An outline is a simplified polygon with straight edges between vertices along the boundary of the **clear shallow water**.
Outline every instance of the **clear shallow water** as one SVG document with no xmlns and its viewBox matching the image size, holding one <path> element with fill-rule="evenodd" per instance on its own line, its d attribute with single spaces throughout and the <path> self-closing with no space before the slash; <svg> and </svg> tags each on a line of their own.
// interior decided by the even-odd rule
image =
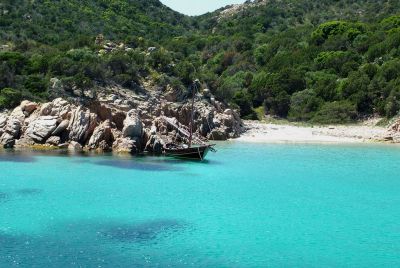
<svg viewBox="0 0 400 268">
<path fill-rule="evenodd" d="M 387 146 L 291 145 L 270 145 L 235 143 L 219 144 L 219 153 L 210 155 L 207 163 L 185 162 L 162 158 L 136 158 L 105 156 L 96 157 L 8 153 L 0 153 L 0 267 L 244 267 L 400 267 L 400 148 Z"/>
</svg>

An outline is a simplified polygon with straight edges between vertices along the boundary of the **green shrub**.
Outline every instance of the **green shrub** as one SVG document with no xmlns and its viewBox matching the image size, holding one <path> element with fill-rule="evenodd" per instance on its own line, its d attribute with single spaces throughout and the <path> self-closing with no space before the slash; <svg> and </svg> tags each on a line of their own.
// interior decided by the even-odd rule
<svg viewBox="0 0 400 268">
<path fill-rule="evenodd" d="M 296 93 L 291 96 L 291 103 L 289 112 L 288 119 L 294 121 L 309 121 L 315 114 L 318 109 L 319 109 L 323 102 L 321 98 L 318 98 L 316 93 L 312 90 L 307 90 L 301 91 Z"/>
<path fill-rule="evenodd" d="M 347 101 L 337 101 L 325 103 L 312 119 L 311 122 L 315 123 L 324 124 L 342 124 L 354 122 L 357 118 L 357 114 L 355 105 Z"/>
<path fill-rule="evenodd" d="M 0 90 L 0 109 L 9 108 L 14 108 L 17 104 L 18 106 L 22 99 L 22 94 L 18 91 L 14 89 L 10 88 L 2 88 L 4 89 Z"/>
<path fill-rule="evenodd" d="M 42 93 L 46 92 L 48 87 L 48 82 L 46 78 L 41 75 L 31 75 L 27 77 L 27 79 L 24 84 L 25 88 L 30 92 L 34 94 L 40 95 Z"/>
<path fill-rule="evenodd" d="M 236 92 L 235 93 L 232 100 L 235 104 L 239 106 L 240 110 L 240 113 L 243 118 L 251 119 L 255 119 L 256 117 L 252 108 L 251 98 L 247 91 L 243 90 L 240 90 Z"/>
<path fill-rule="evenodd" d="M 278 116 L 281 117 L 286 118 L 288 114 L 290 106 L 290 95 L 284 91 L 282 91 L 278 93 L 277 92 L 276 96 L 272 96 L 267 98 L 264 103 L 265 109 L 272 115 Z"/>
</svg>

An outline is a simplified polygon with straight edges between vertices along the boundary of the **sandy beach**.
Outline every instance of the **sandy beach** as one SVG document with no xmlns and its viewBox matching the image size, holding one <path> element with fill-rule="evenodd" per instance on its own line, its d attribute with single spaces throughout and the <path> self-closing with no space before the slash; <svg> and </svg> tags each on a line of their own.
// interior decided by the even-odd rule
<svg viewBox="0 0 400 268">
<path fill-rule="evenodd" d="M 314 126 L 310 127 L 302 126 L 285 125 L 266 123 L 255 121 L 245 121 L 244 123 L 247 131 L 237 140 L 247 142 L 274 143 L 351 143 L 374 142 L 383 141 L 387 133 L 387 128 L 372 126 L 367 124 L 350 126 L 339 125 L 331 126 Z"/>
</svg>

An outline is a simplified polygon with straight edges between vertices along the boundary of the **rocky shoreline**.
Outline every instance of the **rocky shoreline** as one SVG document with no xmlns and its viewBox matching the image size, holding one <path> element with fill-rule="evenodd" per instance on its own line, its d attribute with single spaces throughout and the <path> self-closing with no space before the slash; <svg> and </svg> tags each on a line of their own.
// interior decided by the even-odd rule
<svg viewBox="0 0 400 268">
<path fill-rule="evenodd" d="M 177 125 L 188 126 L 190 121 L 190 104 L 189 100 L 176 101 L 173 96 L 167 96 L 158 90 L 139 95 L 124 89 L 107 89 L 93 98 L 57 98 L 47 103 L 36 103 L 29 101 L 24 101 L 13 110 L 0 113 L 0 145 L 4 148 L 29 148 L 41 146 L 51 148 L 60 148 L 75 151 L 80 151 L 84 150 L 105 152 L 110 151 L 135 154 L 146 151 L 150 153 L 161 154 L 163 146 L 168 143 L 182 140 L 176 130 L 170 127 L 161 117 L 165 116 L 173 120 Z M 239 114 L 216 100 L 208 91 L 204 91 L 196 97 L 194 119 L 194 132 L 205 139 L 216 140 L 225 140 L 239 137 L 244 130 Z"/>
<path fill-rule="evenodd" d="M 172 90 L 150 90 L 141 94 L 115 87 L 101 90 L 95 94 L 85 92 L 80 96 L 64 96 L 45 103 L 37 103 L 26 100 L 13 110 L 0 112 L 0 148 L 8 148 L 63 149 L 76 152 L 85 151 L 127 153 L 134 154 L 148 152 L 157 155 L 161 154 L 165 144 L 182 141 L 182 137 L 162 118 L 167 117 L 177 125 L 184 127 L 190 124 L 191 103 L 187 98 Z M 400 143 L 400 120 L 395 120 L 389 128 L 377 127 L 373 125 L 300 127 L 291 125 L 283 125 L 267 124 L 256 121 L 242 121 L 238 112 L 218 101 L 212 96 L 208 90 L 204 90 L 196 96 L 194 119 L 194 132 L 205 140 L 224 140 L 236 138 L 240 141 L 251 142 L 326 142 L 330 143 L 355 142 L 379 142 Z"/>
</svg>

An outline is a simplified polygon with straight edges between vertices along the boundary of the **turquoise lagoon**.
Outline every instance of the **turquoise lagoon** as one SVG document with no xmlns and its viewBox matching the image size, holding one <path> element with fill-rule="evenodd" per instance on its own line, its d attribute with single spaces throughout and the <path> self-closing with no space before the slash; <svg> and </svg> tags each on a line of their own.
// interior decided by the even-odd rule
<svg viewBox="0 0 400 268">
<path fill-rule="evenodd" d="M 154 157 L 121 157 L 106 155 L 97 156 L 4 152 L 0 154 L 0 267 L 245 267 L 400 267 L 400 148 L 380 145 L 293 145 L 255 144 L 231 142 L 218 144 L 218 153 L 209 155 L 209 160 L 201 163 Z"/>
</svg>

